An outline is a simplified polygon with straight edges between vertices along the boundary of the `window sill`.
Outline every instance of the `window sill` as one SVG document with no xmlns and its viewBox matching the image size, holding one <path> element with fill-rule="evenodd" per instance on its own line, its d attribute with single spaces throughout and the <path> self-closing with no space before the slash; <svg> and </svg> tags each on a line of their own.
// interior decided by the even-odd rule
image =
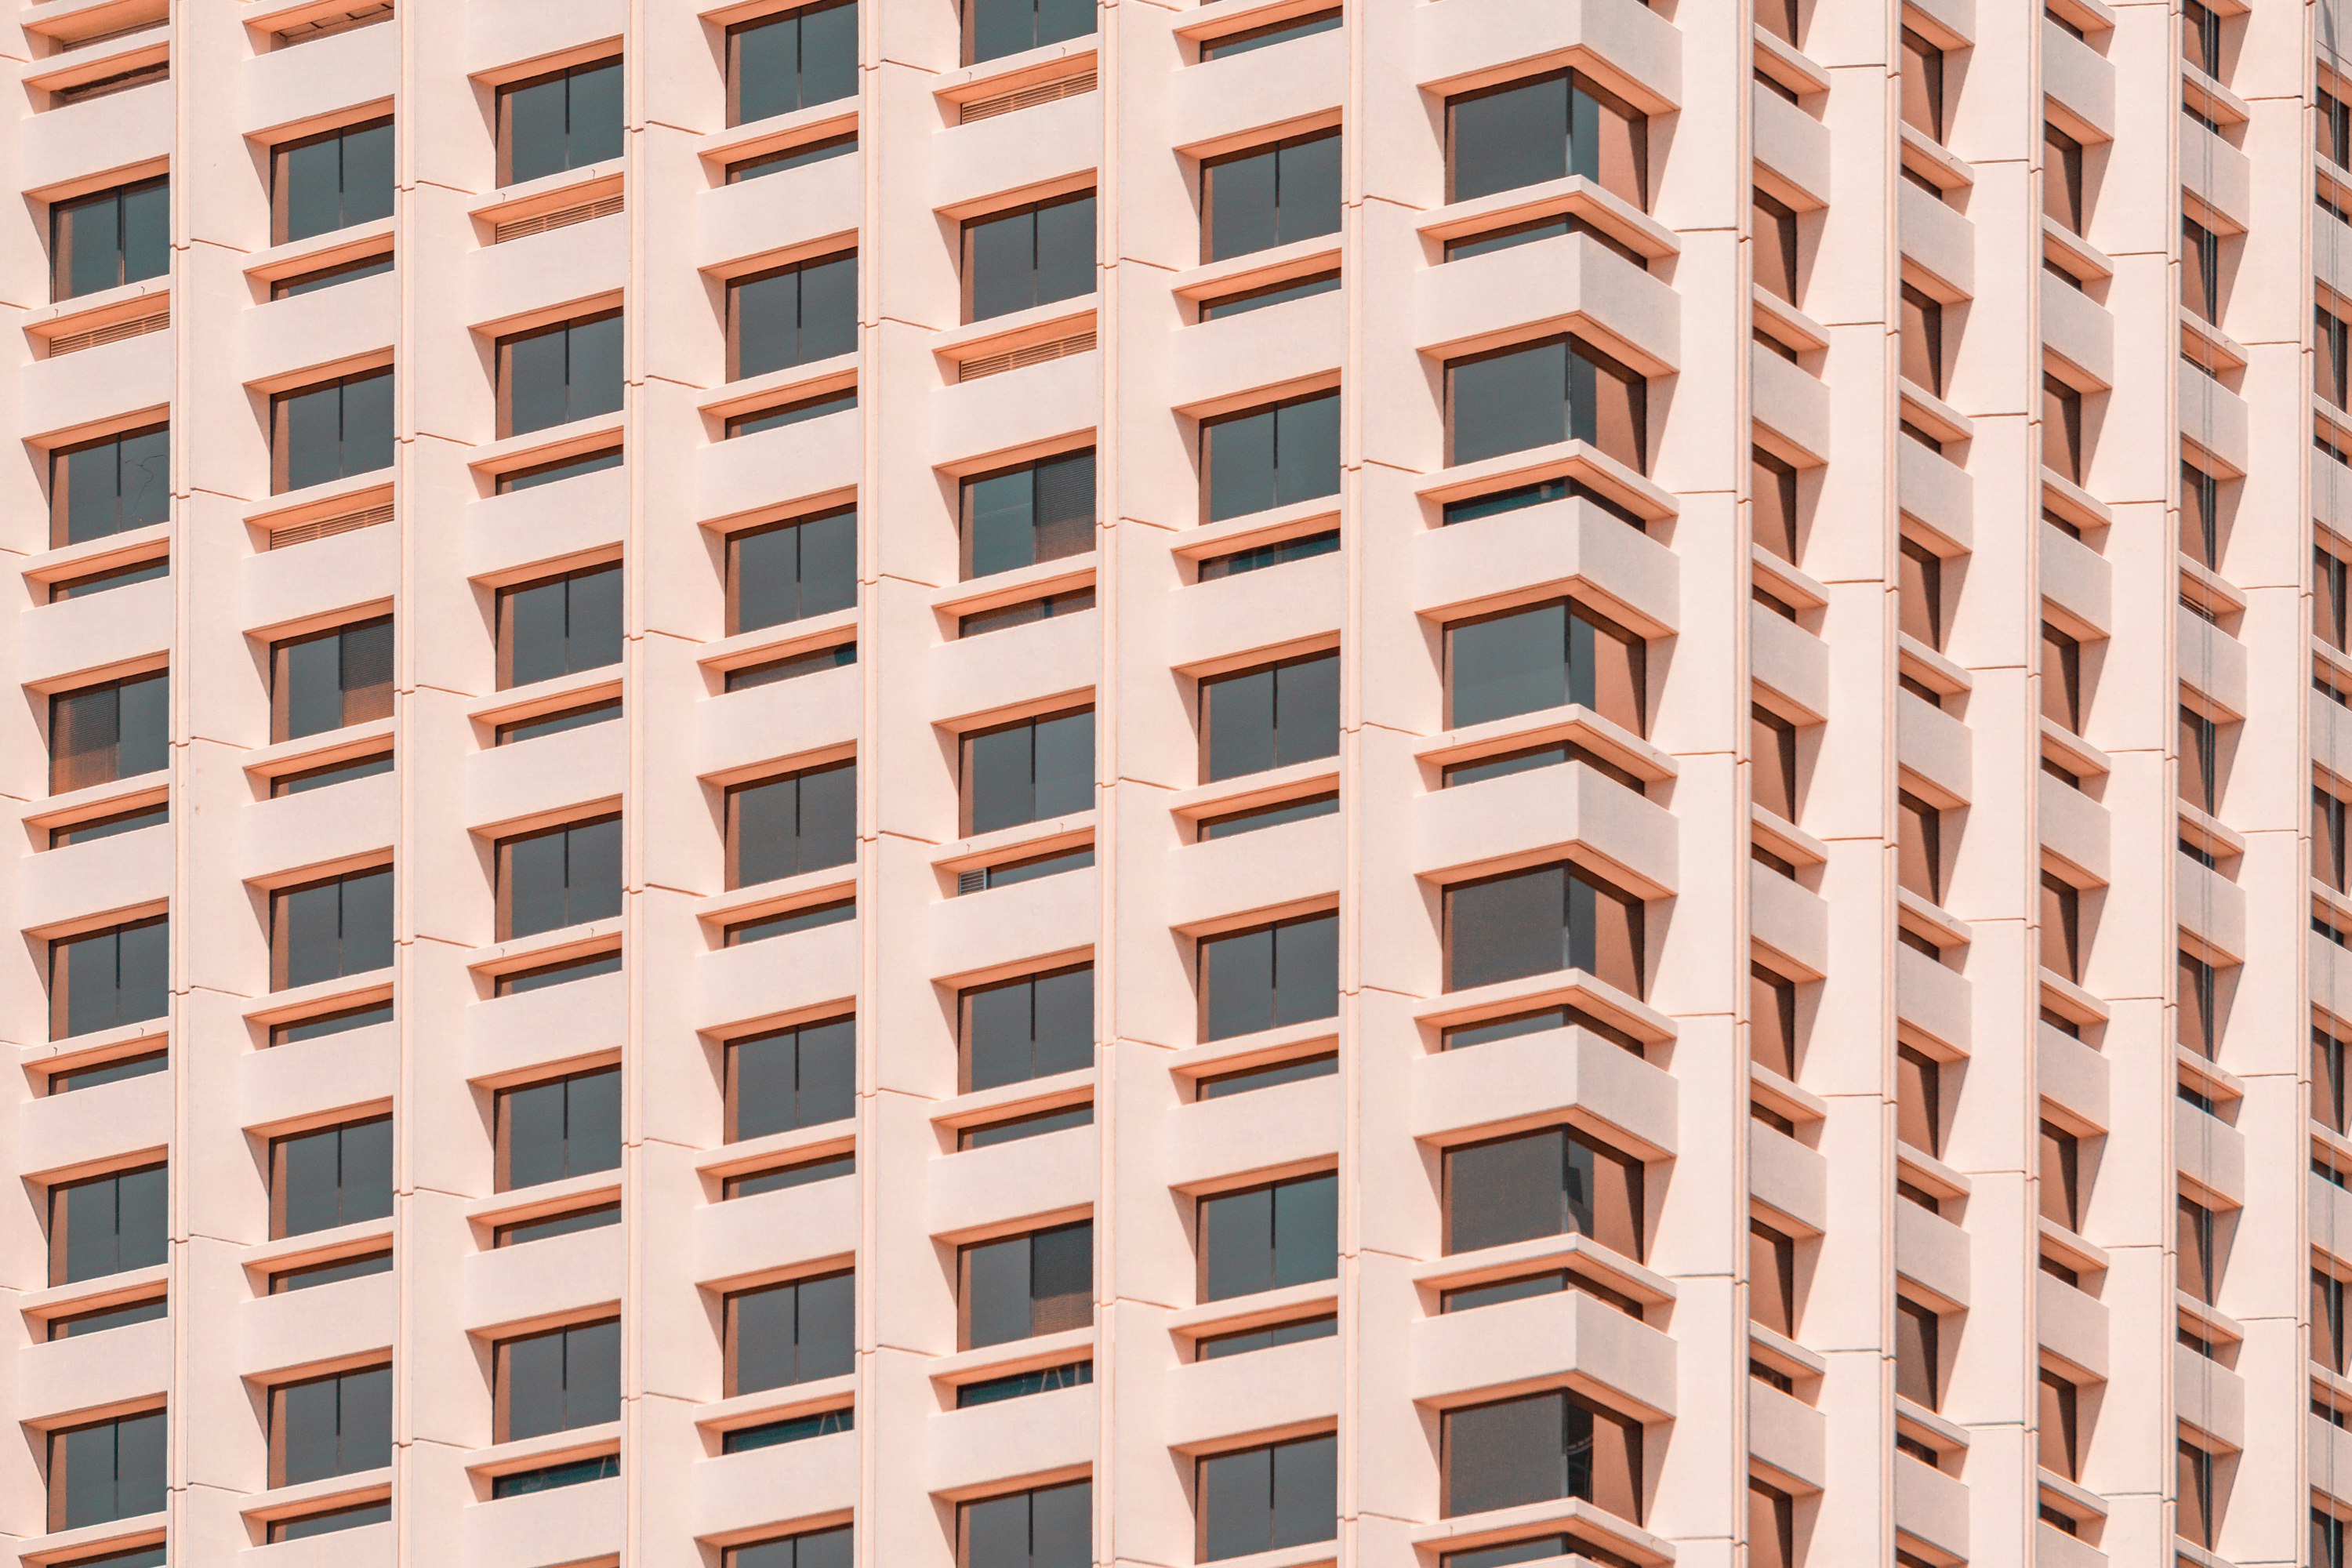
<svg viewBox="0 0 2352 1568">
<path fill-rule="evenodd" d="M 1571 704 L 1469 725 L 1429 737 L 1415 749 L 1415 759 L 1425 768 L 1441 773 L 1447 766 L 1502 753 L 1567 741 L 1580 744 L 1648 782 L 1664 782 L 1678 776 L 1678 764 L 1672 755 L 1585 706 Z"/>
<path fill-rule="evenodd" d="M 1193 300 L 1245 291 L 1339 268 L 1342 256 L 1338 235 L 1331 233 L 1205 263 L 1177 274 L 1171 282 L 1171 291 L 1179 298 Z"/>
<path fill-rule="evenodd" d="M 1570 1498 L 1456 1517 L 1411 1530 L 1410 1539 L 1416 1549 L 1438 1556 L 1485 1545 L 1499 1545 L 1525 1536 L 1566 1529 L 1645 1568 L 1665 1568 L 1676 1561 L 1674 1544 L 1586 1500 Z"/>
<path fill-rule="evenodd" d="M 2105 1249 L 2089 1242 L 2060 1223 L 2046 1216 L 2038 1216 L 2039 1250 L 2042 1255 L 2052 1257 L 2082 1275 L 2104 1274 L 2109 1269 L 2111 1260 Z"/>
<path fill-rule="evenodd" d="M 30 584 L 47 584 L 121 565 L 130 564 L 163 553 L 172 536 L 173 525 L 169 521 L 59 547 L 24 557 L 16 570 Z"/>
<path fill-rule="evenodd" d="M 1908 122 L 1899 123 L 1899 158 L 1902 165 L 1921 176 L 1948 197 L 1952 191 L 1970 189 L 1974 183 L 1973 173 L 1969 163 Z"/>
<path fill-rule="evenodd" d="M 696 1171 L 708 1185 L 707 1202 L 733 1201 L 717 1196 L 727 1178 L 837 1155 L 855 1155 L 856 1121 L 848 1118 L 728 1143 L 698 1158 Z"/>
<path fill-rule="evenodd" d="M 856 895 L 858 864 L 855 860 L 728 891 L 697 901 L 695 918 L 709 928 L 714 950 L 722 945 L 724 928 L 744 921 L 835 902 Z M 744 782 L 783 771 L 766 764 Z"/>
<path fill-rule="evenodd" d="M 267 994 L 255 999 L 243 1012 L 244 1022 L 265 1037 L 270 1026 L 392 1000 L 395 969 L 384 967 Z"/>
<path fill-rule="evenodd" d="M 377 1253 L 391 1246 L 394 1237 L 394 1219 L 389 1216 L 268 1241 L 244 1248 L 239 1261 L 252 1280 L 257 1297 L 268 1296 L 268 1277 L 295 1268 Z"/>
<path fill-rule="evenodd" d="M 519 970 L 538 967 L 574 956 L 588 956 L 610 947 L 622 937 L 625 914 L 476 947 L 464 962 L 481 987 L 482 999 L 488 1000 L 497 975 Z M 585 808 L 568 808 L 559 820 L 581 814 Z M 474 832 L 484 837 L 505 837 L 478 827 Z M 530 824 L 517 826 L 519 832 Z"/>
<path fill-rule="evenodd" d="M 1584 971 L 1562 970 L 1441 994 L 1415 1005 L 1414 1021 L 1435 1038 L 1445 1027 L 1489 1020 L 1559 1005 L 1576 1006 L 1649 1044 L 1670 1041 L 1678 1037 L 1678 1027 L 1673 1019 L 1633 996 Z"/>
<path fill-rule="evenodd" d="M 801 144 L 824 140 L 858 130 L 859 97 L 853 95 L 731 127 L 704 136 L 696 154 L 707 164 L 713 189 L 724 189 L 728 166 Z"/>
<path fill-rule="evenodd" d="M 782 368 L 723 384 L 698 406 L 698 410 L 717 430 L 712 441 L 723 440 L 726 420 L 778 406 L 856 390 L 859 356 L 856 352 Z M 706 520 L 706 524 L 730 520 Z M 795 507 L 811 503 L 795 500 Z"/>
<path fill-rule="evenodd" d="M 942 75 L 930 90 L 941 107 L 943 128 L 954 128 L 955 116 L 950 112 L 963 102 L 1072 74 L 1097 61 L 1100 34 L 1092 33 L 1056 43 L 1020 51 L 954 69 Z"/>
<path fill-rule="evenodd" d="M 45 837 L 52 828 L 167 803 L 169 798 L 169 773 L 158 770 L 46 798 L 37 810 L 26 814 L 22 826 L 41 837 L 40 853 L 48 853 Z"/>
<path fill-rule="evenodd" d="M 1339 783 L 1339 757 L 1331 756 L 1245 774 L 1174 792 L 1166 797 L 1169 809 L 1178 819 L 1192 821 L 1336 789 Z"/>
<path fill-rule="evenodd" d="M 929 1359 L 924 1371 L 935 1385 L 949 1391 L 966 1383 L 1048 1366 L 1065 1364 L 1082 1358 L 1074 1352 L 1095 1349 L 1097 1330 L 1092 1326 L 1007 1342 Z"/>
<path fill-rule="evenodd" d="M 503 1192 L 465 1204 L 462 1213 L 476 1231 L 477 1247 L 484 1253 L 497 1249 L 494 1232 L 499 1226 L 622 1200 L 622 1172 L 616 1167 Z"/>
<path fill-rule="evenodd" d="M 168 1263 L 19 1293 L 13 1301 L 13 1307 L 37 1324 L 45 1325 L 51 1320 L 155 1298 L 167 1284 L 173 1266 Z M 35 1344 L 47 1342 L 36 1338 Z"/>
<path fill-rule="evenodd" d="M 164 1543 L 168 1512 L 161 1511 L 124 1518 L 50 1534 L 12 1540 L 12 1547 L 20 1553 L 19 1562 L 65 1564 Z"/>
<path fill-rule="evenodd" d="M 1196 1340 L 1230 1331 L 1243 1331 L 1309 1315 L 1312 1308 L 1338 1308 L 1339 1280 L 1331 1279 L 1207 1302 L 1169 1312 L 1162 1321 L 1171 1335 Z"/>
<path fill-rule="evenodd" d="M 936 1102 L 929 1121 L 941 1138 L 942 1158 L 952 1157 L 956 1135 L 965 1128 L 989 1124 L 1033 1112 L 1058 1110 L 1093 1101 L 1097 1087 L 1097 1068 L 1091 1067 L 968 1092 Z M 1034 1222 L 1024 1216 L 1020 1228 L 1034 1228 L 1045 1221 Z"/>
<path fill-rule="evenodd" d="M 1290 540 L 1340 527 L 1339 497 L 1333 495 L 1202 523 L 1179 535 L 1170 547 L 1171 553 L 1195 563 L 1216 556 Z"/>
<path fill-rule="evenodd" d="M 466 1468 L 478 1489 L 478 1500 L 488 1501 L 491 1481 L 503 1475 L 540 1468 L 572 1460 L 596 1458 L 618 1452 L 623 1424 L 616 1420 L 478 1448 L 466 1461 Z"/>
<path fill-rule="evenodd" d="M 146 314 L 157 300 L 170 301 L 173 279 L 169 272 L 159 276 L 78 295 L 26 311 L 19 324 L 31 339 L 43 343 L 69 331 L 77 331 L 119 318 L 131 318 Z"/>
<path fill-rule="evenodd" d="M 388 217 L 335 229 L 257 252 L 243 269 L 253 289 L 255 305 L 276 303 L 269 297 L 274 284 L 324 268 L 393 252 L 395 220 Z"/>
<path fill-rule="evenodd" d="M 929 605 L 943 624 L 957 622 L 965 615 L 1025 602 L 1055 593 L 1095 586 L 1101 552 L 1091 550 L 959 582 L 932 594 Z M 942 630 L 941 642 L 962 640 L 946 636 Z"/>
<path fill-rule="evenodd" d="M 1293 1060 L 1317 1054 L 1317 1047 L 1327 1045 L 1336 1048 L 1339 1043 L 1338 1018 L 1325 1018 L 1175 1049 L 1165 1059 L 1170 1072 L 1176 1077 L 1196 1079 L 1258 1066 Z"/>
<path fill-rule="evenodd" d="M 1676 498 L 1623 463 L 1582 440 L 1571 440 L 1517 451 L 1436 471 L 1424 477 L 1415 488 L 1415 495 L 1429 511 L 1433 527 L 1444 504 L 1550 479 L 1568 478 L 1583 483 L 1644 520 L 1654 521 L 1677 516 L 1681 507 Z"/>
<path fill-rule="evenodd" d="M 691 1419 L 706 1438 L 708 1458 L 722 1457 L 724 1437 L 730 1431 L 797 1416 L 851 1408 L 859 1381 L 856 1373 L 753 1392 L 704 1404 L 697 1408 Z"/>
<path fill-rule="evenodd" d="M 1414 1267 L 1412 1277 L 1417 1288 L 1434 1293 L 1518 1277 L 1553 1268 L 1571 1267 L 1650 1307 L 1672 1304 L 1678 1296 L 1675 1281 L 1581 1235 L 1565 1233 L 1448 1256 Z"/>
<path fill-rule="evenodd" d="M 496 190 L 488 199 L 477 203 L 467 212 L 477 226 L 478 245 L 488 247 L 498 225 L 609 194 L 620 193 L 627 166 L 625 158 L 616 158 L 583 167 L 565 170 Z"/>
<path fill-rule="evenodd" d="M 1096 290 L 948 328 L 933 333 L 928 347 L 950 372 L 968 362 L 1066 337 L 1095 330 L 1101 295 Z M 960 384 L 950 374 L 950 384 Z"/>
<path fill-rule="evenodd" d="M 248 1494 L 241 1510 L 244 1518 L 266 1538 L 269 1523 L 344 1508 L 390 1500 L 394 1470 L 388 1466 Z"/>
<path fill-rule="evenodd" d="M 1527 223 L 1565 216 L 1580 218 L 1650 260 L 1678 255 L 1682 245 L 1675 231 L 1583 175 L 1576 175 L 1509 189 L 1435 208 L 1420 222 L 1417 232 L 1441 256 L 1444 243 Z"/>
</svg>

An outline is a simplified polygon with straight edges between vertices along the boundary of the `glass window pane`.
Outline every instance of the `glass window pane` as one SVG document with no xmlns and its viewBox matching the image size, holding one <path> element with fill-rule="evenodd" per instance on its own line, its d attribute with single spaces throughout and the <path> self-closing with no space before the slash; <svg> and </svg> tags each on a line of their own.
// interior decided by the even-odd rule
<svg viewBox="0 0 2352 1568">
<path fill-rule="evenodd" d="M 568 158 L 562 167 L 580 167 L 620 157 L 624 146 L 623 72 L 618 58 L 574 69 L 568 75 Z"/>
<path fill-rule="evenodd" d="M 1563 967 L 1566 880 L 1559 867 L 1546 868 L 1450 888 L 1445 894 L 1447 989 L 1457 991 Z"/>
<path fill-rule="evenodd" d="M 1036 250 L 1037 287 L 1035 302 L 1041 304 L 1089 294 L 1096 290 L 1096 197 L 1090 193 L 1078 198 L 1053 203 L 1039 209 L 1036 216 Z"/>
<path fill-rule="evenodd" d="M 1262 930 L 1204 941 L 1201 945 L 1202 986 L 1207 1005 L 1202 1031 L 1206 1039 L 1214 1040 L 1265 1029 L 1274 1025 L 1274 931 Z"/>
<path fill-rule="evenodd" d="M 1280 242 L 1277 221 L 1276 150 L 1269 150 L 1213 163 L 1204 171 L 1211 237 L 1208 259 L 1218 260 L 1272 247 Z"/>
<path fill-rule="evenodd" d="M 1562 76 L 1449 101 L 1451 200 L 1457 202 L 1519 186 L 1567 176 L 1570 80 Z"/>
<path fill-rule="evenodd" d="M 1267 1551 L 1272 1532 L 1273 1449 L 1260 1447 L 1207 1457 L 1199 1463 L 1199 1506 L 1202 1516 L 1202 1555 L 1205 1562 Z"/>
<path fill-rule="evenodd" d="M 1275 1205 L 1273 1189 L 1259 1190 L 1205 1199 L 1199 1205 L 1199 1220 L 1204 1259 L 1202 1298 L 1210 1301 L 1271 1289 L 1275 1282 Z"/>
<path fill-rule="evenodd" d="M 966 1348 L 977 1348 L 1028 1337 L 1031 1331 L 1029 1237 L 1021 1237 L 970 1247 L 964 1250 L 964 1312 L 967 1327 Z"/>
<path fill-rule="evenodd" d="M 615 313 L 572 324 L 568 330 L 568 395 L 565 417 L 575 421 L 617 411 L 622 406 L 624 391 L 624 355 L 623 317 Z"/>
<path fill-rule="evenodd" d="M 1204 457 L 1210 482 L 1209 520 L 1213 521 L 1267 509 L 1277 504 L 1276 416 L 1272 409 L 1217 421 L 1206 426 Z"/>
<path fill-rule="evenodd" d="M 1336 1436 L 1328 1435 L 1276 1446 L 1271 1451 L 1273 1461 L 1271 1535 L 1266 1546 L 1276 1549 L 1336 1539 L 1337 1533 L 1338 1456 Z"/>
<path fill-rule="evenodd" d="M 1275 505 L 1287 505 L 1338 493 L 1340 487 L 1339 400 L 1337 393 L 1282 405 L 1276 410 L 1276 460 Z"/>
<path fill-rule="evenodd" d="M 1338 919 L 1337 914 L 1290 922 L 1276 928 L 1275 989 L 1272 1024 L 1277 1027 L 1336 1016 L 1338 1012 Z"/>
<path fill-rule="evenodd" d="M 1042 1488 L 1032 1493 L 1031 1568 L 1086 1568 L 1093 1562 L 1091 1481 L 1083 1480 L 1055 1487 Z M 1089 3 L 1085 9 L 1091 26 L 1092 8 Z M 982 1568 L 976 1557 L 968 1568 Z M 1044 0 L 1049 6 L 1056 0 Z"/>
<path fill-rule="evenodd" d="M 1034 731 L 1034 816 L 1037 820 L 1091 810 L 1095 805 L 1095 716 L 1092 709 L 1038 720 Z"/>
<path fill-rule="evenodd" d="M 507 89 L 500 93 L 499 104 L 508 167 L 504 183 L 519 184 L 567 168 L 566 80 L 560 76 Z"/>
<path fill-rule="evenodd" d="M 1272 1288 L 1278 1288 L 1334 1278 L 1337 1272 L 1338 1237 L 1337 1176 L 1328 1174 L 1283 1183 L 1273 1188 L 1274 1248 L 1272 1261 Z"/>
<path fill-rule="evenodd" d="M 1443 1419 L 1444 1513 L 1449 1517 L 1555 1499 L 1565 1494 L 1565 1399 L 1559 1394 L 1548 1394 L 1447 1412 Z"/>
<path fill-rule="evenodd" d="M 1568 412 L 1569 354 L 1567 342 L 1558 341 L 1451 364 L 1447 366 L 1449 462 L 1457 466 L 1507 453 L 1556 443 L 1569 438 Z"/>
<path fill-rule="evenodd" d="M 1034 1074 L 1039 1077 L 1087 1068 L 1094 1064 L 1094 972 L 1090 965 L 1038 976 L 1033 989 L 1035 1038 Z"/>
<path fill-rule="evenodd" d="M 1445 630 L 1450 725 L 1458 728 L 1557 706 L 1570 700 L 1568 605 L 1555 604 L 1453 626 Z"/>
</svg>

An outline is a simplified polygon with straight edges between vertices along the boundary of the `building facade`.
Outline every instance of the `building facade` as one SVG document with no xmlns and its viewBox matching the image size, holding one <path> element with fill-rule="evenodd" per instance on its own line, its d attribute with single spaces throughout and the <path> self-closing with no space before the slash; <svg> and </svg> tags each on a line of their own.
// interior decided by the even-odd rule
<svg viewBox="0 0 2352 1568">
<path fill-rule="evenodd" d="M 0 1141 L 0 1558 L 44 1568 L 570 1568 L 1627 1565 L 2342 1564 L 2352 1507 L 2352 73 L 2327 4 L 1764 0 L 40 0 L 0 25 L 20 96 L 0 124 L 4 427 L 0 799 L 18 828 L 0 885 L 0 1027 L 16 1058 Z"/>
</svg>

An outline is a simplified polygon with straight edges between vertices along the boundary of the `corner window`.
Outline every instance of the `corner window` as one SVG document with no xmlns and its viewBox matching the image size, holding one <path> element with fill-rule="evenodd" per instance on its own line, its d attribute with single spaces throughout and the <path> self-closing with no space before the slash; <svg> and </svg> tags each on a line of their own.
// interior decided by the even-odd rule
<svg viewBox="0 0 2352 1568">
<path fill-rule="evenodd" d="M 1625 1520 L 1639 1521 L 1643 1436 L 1640 1425 L 1570 1394 L 1555 1392 L 1445 1411 L 1441 1418 L 1441 1515 L 1450 1517 L 1567 1498 L 1587 1500 Z"/>
<path fill-rule="evenodd" d="M 155 425 L 55 449 L 50 456 L 50 546 L 79 543 L 167 521 L 170 514 L 170 447 L 168 425 Z"/>
<path fill-rule="evenodd" d="M 1644 909 L 1639 900 L 1596 880 L 1580 867 L 1560 863 L 1450 886 L 1444 891 L 1446 990 L 1456 991 L 1563 969 L 1581 971 L 1638 996 L 1643 977 Z"/>
<path fill-rule="evenodd" d="M 1084 1327 L 1093 1321 L 1093 1227 L 1090 1220 L 961 1247 L 959 1258 L 960 1347 L 971 1349 Z"/>
<path fill-rule="evenodd" d="M 502 942 L 618 915 L 623 903 L 621 816 L 610 816 L 499 841 L 496 850 L 498 940 Z"/>
<path fill-rule="evenodd" d="M 622 406 L 624 387 L 622 313 L 616 309 L 499 340 L 496 350 L 498 435 L 504 438 L 617 411 Z"/>
<path fill-rule="evenodd" d="M 1096 454 L 1091 448 L 964 480 L 961 487 L 961 576 L 967 580 L 1093 551 L 1096 546 Z"/>
<path fill-rule="evenodd" d="M 155 178 L 51 204 L 49 213 L 52 300 L 58 301 L 167 274 L 171 261 L 171 226 L 168 178 Z"/>
<path fill-rule="evenodd" d="M 738 24 L 727 30 L 728 125 L 735 126 L 855 96 L 857 90 L 858 10 L 855 0 L 835 0 Z"/>
<path fill-rule="evenodd" d="M 618 1068 L 603 1068 L 500 1091 L 496 1100 L 497 1191 L 510 1191 L 595 1172 L 616 1169 L 621 1162 L 621 1087 Z"/>
<path fill-rule="evenodd" d="M 499 181 L 507 186 L 620 157 L 624 142 L 622 60 L 614 57 L 502 86 L 496 93 Z"/>
<path fill-rule="evenodd" d="M 389 865 L 272 892 L 271 899 L 272 990 L 285 990 L 389 966 L 394 959 L 394 871 Z"/>
<path fill-rule="evenodd" d="M 1334 391 L 1203 422 L 1202 428 L 1202 461 L 1206 519 L 1213 521 L 1339 493 L 1341 485 L 1339 395 Z"/>
<path fill-rule="evenodd" d="M 959 996 L 959 1034 L 962 1061 L 961 1091 L 965 1093 L 1089 1068 L 1094 1065 L 1094 973 L 1090 964 L 1046 972 L 1009 982 L 965 990 Z"/>
<path fill-rule="evenodd" d="M 727 1044 L 724 1090 L 728 1141 L 733 1142 L 844 1120 L 855 1115 L 857 1070 L 854 1016 L 812 1022 L 779 1031 L 731 1040 Z"/>
<path fill-rule="evenodd" d="M 499 688 L 503 689 L 618 663 L 623 653 L 623 581 L 620 564 L 614 562 L 499 590 L 497 600 Z"/>
<path fill-rule="evenodd" d="M 858 295 L 856 254 L 853 251 L 820 258 L 730 280 L 727 288 L 729 379 L 744 379 L 851 353 L 856 347 Z"/>
<path fill-rule="evenodd" d="M 1328 913 L 1201 940 L 1198 945 L 1200 1027 L 1202 1040 L 1215 1040 L 1338 1016 L 1338 915 Z"/>
<path fill-rule="evenodd" d="M 1214 261 L 1337 232 L 1341 225 L 1341 140 L 1335 128 L 1209 161 L 1202 165 L 1203 261 Z"/>
<path fill-rule="evenodd" d="M 1635 371 L 1569 335 L 1449 362 L 1445 369 L 1447 462 L 1457 467 L 1496 456 L 1579 439 L 1637 471 L 1646 471 L 1646 382 Z"/>
<path fill-rule="evenodd" d="M 272 398 L 272 490 L 282 493 L 392 467 L 395 454 L 393 370 L 387 368 L 347 376 Z"/>
<path fill-rule="evenodd" d="M 272 645 L 272 741 L 281 742 L 390 717 L 393 707 L 394 625 L 386 616 Z"/>
<path fill-rule="evenodd" d="M 272 150 L 272 245 L 280 245 L 390 216 L 394 209 L 394 149 L 392 118 L 386 117 L 275 146 Z"/>
<path fill-rule="evenodd" d="M 160 671 L 53 695 L 49 700 L 49 793 L 61 794 L 163 769 L 169 765 L 169 672 Z"/>
<path fill-rule="evenodd" d="M 1205 1302 L 1229 1299 L 1337 1277 L 1338 1200 L 1336 1175 L 1325 1173 L 1202 1198 L 1197 1205 L 1200 1300 Z"/>
<path fill-rule="evenodd" d="M 1564 71 L 1448 99 L 1446 105 L 1448 202 L 1463 202 L 1507 189 L 1580 175 L 1640 208 L 1646 208 L 1646 119 L 1631 106 L 1578 73 Z"/>
<path fill-rule="evenodd" d="M 1451 624 L 1444 628 L 1447 726 L 1454 729 L 1570 704 L 1583 706 L 1638 734 L 1645 730 L 1646 647 L 1641 638 L 1569 599 Z"/>
<path fill-rule="evenodd" d="M 168 921 L 159 917 L 55 940 L 49 944 L 50 1039 L 58 1040 L 161 1017 L 168 1013 Z"/>
<path fill-rule="evenodd" d="M 1444 1157 L 1444 1249 L 1450 1255 L 1545 1237 L 1572 1235 L 1588 1237 L 1630 1258 L 1641 1258 L 1644 1234 L 1643 1173 L 1641 1163 L 1564 1126 L 1448 1148 Z"/>
<path fill-rule="evenodd" d="M 616 1420 L 620 1414 L 620 1323 L 616 1318 L 498 1342 L 494 1361 L 494 1441 L 503 1443 Z"/>
<path fill-rule="evenodd" d="M 1090 191 L 967 221 L 963 226 L 964 321 L 971 322 L 1096 291 L 1096 195 Z"/>
</svg>

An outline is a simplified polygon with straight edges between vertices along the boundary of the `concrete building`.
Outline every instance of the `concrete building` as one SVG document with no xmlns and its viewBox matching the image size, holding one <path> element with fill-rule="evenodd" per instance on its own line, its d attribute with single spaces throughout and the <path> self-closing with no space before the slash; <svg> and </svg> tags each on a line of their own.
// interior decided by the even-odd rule
<svg viewBox="0 0 2352 1568">
<path fill-rule="evenodd" d="M 18 97 L 1 121 L 4 580 L 0 1031 L 14 1059 L 0 1138 L 0 1561 L 52 1568 L 1068 1568 L 1129 1565 L 2342 1565 L 2352 1506 L 2352 112 L 2336 0 L 18 0 L 0 27 Z"/>
</svg>

